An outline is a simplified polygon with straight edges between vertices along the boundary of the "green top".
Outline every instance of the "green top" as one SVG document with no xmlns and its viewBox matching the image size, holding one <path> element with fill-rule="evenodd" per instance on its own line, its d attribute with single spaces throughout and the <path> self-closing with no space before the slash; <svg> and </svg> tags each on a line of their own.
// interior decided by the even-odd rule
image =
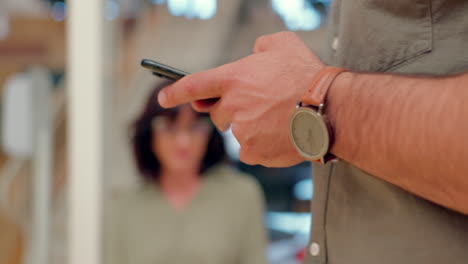
<svg viewBox="0 0 468 264">
<path fill-rule="evenodd" d="M 210 170 L 203 178 L 200 189 L 194 198 L 184 210 L 180 212 L 172 208 L 168 202 L 158 190 L 158 186 L 150 185 L 146 186 L 139 190 L 122 196 L 114 202 L 107 219 L 105 239 L 105 263 L 110 264 L 198 264 L 265 264 L 265 247 L 266 241 L 263 220 L 263 200 L 260 189 L 254 180 L 227 167 L 218 167 Z"/>
<path fill-rule="evenodd" d="M 341 162 L 325 166 L 314 165 L 314 195 L 312 208 L 313 218 L 311 241 L 307 251 L 305 264 L 439 264 L 443 263 L 458 264 L 468 264 L 468 216 L 450 210 L 413 195 L 406 191 L 366 173 L 346 162 Z M 343 67 L 352 71 L 363 72 L 391 72 L 401 74 L 419 74 L 432 76 L 447 75 L 468 71 L 468 1 L 464 0 L 333 0 L 328 27 L 328 37 L 326 41 L 326 52 L 320 56 L 328 65 Z M 439 160 L 427 160 L 428 164 Z M 376 83 L 376 89 L 383 89 Z"/>
</svg>

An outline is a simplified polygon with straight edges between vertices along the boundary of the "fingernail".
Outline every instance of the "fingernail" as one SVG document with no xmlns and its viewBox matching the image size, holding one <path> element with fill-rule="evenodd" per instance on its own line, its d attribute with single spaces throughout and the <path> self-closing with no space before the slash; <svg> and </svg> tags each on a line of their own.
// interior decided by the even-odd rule
<svg viewBox="0 0 468 264">
<path fill-rule="evenodd" d="M 166 105 L 167 101 L 167 96 L 165 92 L 161 91 L 158 96 L 158 100 L 160 105 L 164 107 Z"/>
</svg>

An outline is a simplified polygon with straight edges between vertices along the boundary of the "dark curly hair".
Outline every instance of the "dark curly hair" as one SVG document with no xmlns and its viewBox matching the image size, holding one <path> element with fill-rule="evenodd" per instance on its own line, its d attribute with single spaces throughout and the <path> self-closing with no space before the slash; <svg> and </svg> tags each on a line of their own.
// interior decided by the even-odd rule
<svg viewBox="0 0 468 264">
<path fill-rule="evenodd" d="M 152 129 L 152 120 L 160 115 L 169 118 L 172 122 L 176 119 L 180 111 L 180 107 L 166 109 L 160 106 L 157 99 L 158 92 L 163 88 L 171 84 L 171 82 L 166 81 L 156 85 L 151 92 L 144 109 L 132 125 L 131 138 L 135 160 L 141 176 L 147 181 L 158 181 L 160 170 L 160 163 L 153 152 L 152 145 L 153 132 Z M 213 166 L 226 161 L 226 154 L 223 137 L 213 125 L 213 130 L 209 139 L 206 152 L 202 161 L 200 174 L 204 172 Z M 196 113 L 198 118 L 208 117 L 207 113 Z"/>
</svg>

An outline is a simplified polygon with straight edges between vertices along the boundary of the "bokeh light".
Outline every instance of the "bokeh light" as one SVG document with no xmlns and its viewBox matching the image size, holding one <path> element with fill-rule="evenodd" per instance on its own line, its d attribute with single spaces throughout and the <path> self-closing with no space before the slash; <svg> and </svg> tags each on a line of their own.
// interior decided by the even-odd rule
<svg viewBox="0 0 468 264">
<path fill-rule="evenodd" d="M 289 30 L 298 31 L 305 31 L 317 29 L 321 25 L 322 19 L 320 12 L 313 7 L 310 1 L 302 0 L 271 0 L 272 6 L 275 12 L 279 14 L 283 20 Z"/>
<path fill-rule="evenodd" d="M 51 10 L 51 15 L 53 19 L 57 21 L 61 21 L 65 20 L 66 16 L 66 5 L 64 2 L 58 1 L 53 4 Z"/>
<path fill-rule="evenodd" d="M 114 20 L 119 16 L 120 12 L 120 5 L 114 0 L 107 0 L 105 4 L 105 16 L 107 20 Z"/>
<path fill-rule="evenodd" d="M 301 213 L 279 212 L 271 212 L 267 214 L 266 219 L 268 226 L 276 230 L 289 233 L 293 233 L 308 234 L 310 231 L 311 221 L 312 221 L 310 213 Z"/>
<path fill-rule="evenodd" d="M 192 19 L 196 18 L 206 20 L 213 18 L 216 14 L 217 10 L 217 0 L 157 0 L 150 1 L 154 4 L 162 4 L 167 3 L 167 6 L 170 13 L 175 16 L 182 16 L 188 19 Z"/>
<path fill-rule="evenodd" d="M 301 200 L 308 201 L 306 200 L 311 200 L 313 196 L 313 184 L 312 179 L 306 179 L 296 183 L 296 185 L 294 187 L 294 195 L 296 199 Z"/>
</svg>

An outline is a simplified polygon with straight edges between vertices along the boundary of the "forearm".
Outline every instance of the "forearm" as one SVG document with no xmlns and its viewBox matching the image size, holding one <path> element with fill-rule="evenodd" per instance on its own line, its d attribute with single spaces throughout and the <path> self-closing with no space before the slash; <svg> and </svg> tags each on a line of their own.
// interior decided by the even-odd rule
<svg viewBox="0 0 468 264">
<path fill-rule="evenodd" d="M 331 151 L 340 158 L 384 180 L 431 201 L 464 213 L 468 215 L 468 75 L 435 79 L 405 77 L 401 76 L 345 73 L 339 76 L 331 88 L 327 98 L 327 113 L 335 133 L 335 141 Z"/>
</svg>

